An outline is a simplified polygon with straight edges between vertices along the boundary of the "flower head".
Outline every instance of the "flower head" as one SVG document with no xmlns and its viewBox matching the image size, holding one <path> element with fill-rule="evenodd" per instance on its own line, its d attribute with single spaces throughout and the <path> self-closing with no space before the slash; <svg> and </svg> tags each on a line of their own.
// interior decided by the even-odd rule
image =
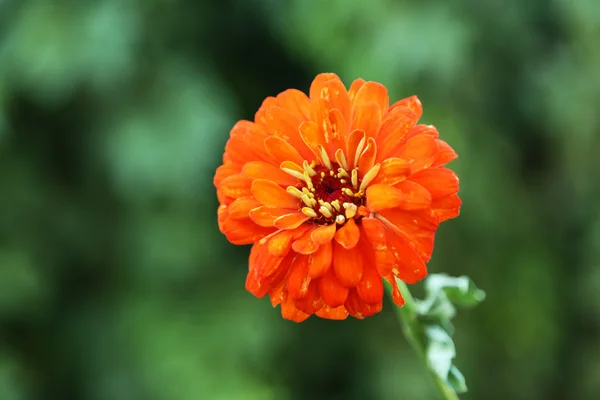
<svg viewBox="0 0 600 400">
<path fill-rule="evenodd" d="M 317 76 L 312 83 L 309 96 L 293 88 L 265 100 L 256 114 L 254 122 L 240 121 L 232 128 L 221 166 L 217 170 L 214 180 L 219 201 L 218 218 L 220 229 L 233 244 L 252 244 L 246 289 L 259 298 L 269 294 L 273 306 L 280 305 L 283 318 L 300 322 L 314 314 L 322 318 L 343 319 L 349 314 L 357 318 L 370 316 L 382 310 L 383 278 L 392 285 L 394 302 L 401 307 L 404 303 L 394 277 L 408 283 L 416 283 L 427 275 L 426 263 L 431 259 L 435 233 L 440 223 L 459 214 L 458 179 L 454 172 L 442 166 L 458 157 L 451 147 L 441 139 L 435 126 L 416 124 L 422 113 L 421 103 L 415 95 L 389 105 L 388 90 L 381 84 L 357 79 L 347 90 L 336 74 L 326 73 Z"/>
</svg>

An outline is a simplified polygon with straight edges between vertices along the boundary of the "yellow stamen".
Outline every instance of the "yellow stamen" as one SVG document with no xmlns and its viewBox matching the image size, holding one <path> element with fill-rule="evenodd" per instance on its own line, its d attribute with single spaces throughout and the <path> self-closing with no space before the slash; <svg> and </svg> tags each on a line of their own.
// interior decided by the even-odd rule
<svg viewBox="0 0 600 400">
<path fill-rule="evenodd" d="M 345 214 L 346 218 L 349 219 L 353 218 L 356 215 L 357 211 L 357 207 L 358 208 L 355 204 L 351 203 L 344 203 L 344 208 L 346 209 Z"/>
<path fill-rule="evenodd" d="M 346 170 L 341 168 L 339 168 L 338 171 L 338 177 L 342 178 L 343 177 L 349 178 L 350 176 Z"/>
<path fill-rule="evenodd" d="M 360 187 L 360 191 L 364 191 L 371 182 L 377 175 L 380 169 L 380 164 L 376 164 L 365 174 L 361 183 Z"/>
<path fill-rule="evenodd" d="M 339 165 L 343 167 L 343 169 L 348 169 L 348 165 L 343 151 L 342 149 L 338 149 L 335 153 L 335 158 Z"/>
<path fill-rule="evenodd" d="M 352 190 L 348 188 L 342 188 L 341 191 L 347 195 L 350 196 L 354 196 L 354 192 L 352 192 Z"/>
<path fill-rule="evenodd" d="M 287 168 L 281 168 L 282 170 L 283 171 L 292 176 L 301 180 L 304 180 L 304 175 L 298 171 Z"/>
<path fill-rule="evenodd" d="M 309 198 L 306 194 L 302 194 L 301 196 L 301 200 L 307 205 L 305 206 L 312 207 L 312 200 L 314 199 Z"/>
<path fill-rule="evenodd" d="M 345 217 L 343 215 L 339 214 L 340 215 L 337 215 L 335 219 L 336 223 L 341 225 L 342 224 L 345 222 Z"/>
<path fill-rule="evenodd" d="M 313 169 L 315 165 L 309 165 L 308 161 L 305 160 L 303 163 L 303 169 L 311 176 L 312 176 L 316 175 L 316 171 Z"/>
<path fill-rule="evenodd" d="M 358 188 L 358 171 L 356 168 L 352 170 L 352 175 L 351 179 L 352 185 L 354 188 Z"/>
<path fill-rule="evenodd" d="M 319 208 L 319 212 L 325 216 L 325 217 L 330 218 L 333 216 L 332 213 L 324 206 L 322 206 Z"/>
<path fill-rule="evenodd" d="M 340 212 L 341 210 L 341 206 L 339 200 L 335 200 L 331 202 L 331 205 L 335 208 L 337 212 Z"/>
<path fill-rule="evenodd" d="M 303 194 L 303 192 L 298 189 L 297 188 L 292 186 L 288 186 L 286 190 L 289 193 L 298 198 L 302 198 L 301 197 Z"/>
<path fill-rule="evenodd" d="M 358 167 L 359 161 L 360 156 L 362 152 L 366 142 L 366 137 L 363 137 L 359 143 L 357 147 L 355 156 L 354 165 L 356 167 Z"/>
<path fill-rule="evenodd" d="M 314 188 L 312 181 L 312 180 L 309 175 L 307 171 L 305 171 L 304 174 L 304 179 L 306 183 L 308 188 L 311 190 Z"/>
<path fill-rule="evenodd" d="M 333 168 L 332 167 L 329 157 L 323 146 L 319 145 L 319 150 L 321 158 L 322 161 L 324 166 L 325 166 L 329 169 Z"/>
<path fill-rule="evenodd" d="M 335 213 L 334 212 L 333 206 L 329 203 L 327 202 L 323 202 L 322 205 L 323 206 L 328 209 L 331 213 Z"/>
<path fill-rule="evenodd" d="M 303 214 L 312 218 L 314 218 L 318 217 L 318 214 L 311 208 L 307 207 L 303 207 L 301 210 Z"/>
</svg>

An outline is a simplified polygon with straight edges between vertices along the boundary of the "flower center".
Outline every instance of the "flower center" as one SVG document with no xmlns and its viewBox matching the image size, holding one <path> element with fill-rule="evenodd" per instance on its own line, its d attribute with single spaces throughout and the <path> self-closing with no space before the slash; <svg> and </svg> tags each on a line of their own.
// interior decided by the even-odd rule
<svg viewBox="0 0 600 400">
<path fill-rule="evenodd" d="M 349 171 L 341 166 L 338 162 L 330 162 L 328 159 L 326 165 L 317 164 L 314 160 L 310 165 L 306 160 L 303 165 L 304 173 L 296 172 L 292 174 L 300 179 L 299 185 L 287 187 L 287 191 L 299 198 L 302 202 L 301 212 L 312 218 L 313 222 L 319 224 L 328 224 L 332 223 L 343 224 L 349 219 L 355 217 L 359 206 L 364 205 L 365 199 L 365 191 L 359 186 L 358 167 Z"/>
<path fill-rule="evenodd" d="M 366 188 L 375 177 L 380 169 L 380 165 L 376 164 L 359 180 L 359 167 L 349 167 L 341 149 L 336 150 L 336 163 L 330 160 L 324 148 L 320 145 L 321 163 L 304 161 L 302 167 L 292 163 L 284 162 L 281 167 L 283 171 L 299 179 L 299 183 L 295 186 L 289 186 L 286 191 L 300 199 L 301 212 L 312 219 L 314 223 L 325 225 L 335 223 L 342 225 L 349 219 L 362 217 L 358 213 L 360 207 L 365 205 L 366 199 Z M 359 164 L 356 159 L 354 165 Z"/>
</svg>

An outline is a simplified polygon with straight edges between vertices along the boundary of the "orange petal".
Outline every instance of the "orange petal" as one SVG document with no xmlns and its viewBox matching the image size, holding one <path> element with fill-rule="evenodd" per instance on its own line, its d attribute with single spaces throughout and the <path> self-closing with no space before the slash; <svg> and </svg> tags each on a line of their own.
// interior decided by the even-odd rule
<svg viewBox="0 0 600 400">
<path fill-rule="evenodd" d="M 313 100 L 321 98 L 321 92 L 324 87 L 326 87 L 327 82 L 331 80 L 340 80 L 337 74 L 333 73 L 319 73 L 314 79 L 311 84 L 309 91 L 310 100 Z"/>
<path fill-rule="evenodd" d="M 407 136 L 407 139 L 416 136 L 429 136 L 435 139 L 439 138 L 439 133 L 435 126 L 431 125 L 418 124 L 413 127 Z"/>
<path fill-rule="evenodd" d="M 437 230 L 439 223 L 436 221 L 423 211 L 408 211 L 400 209 L 395 209 L 391 210 L 385 210 L 379 214 L 383 216 L 395 226 L 401 229 L 406 236 L 416 235 L 421 232 L 431 233 Z"/>
<path fill-rule="evenodd" d="M 366 173 L 373 167 L 376 156 L 377 149 L 375 140 L 371 136 L 367 141 L 367 145 L 365 149 L 362 153 L 359 158 L 358 168 L 359 168 L 358 174 L 361 179 Z"/>
<path fill-rule="evenodd" d="M 333 269 L 330 269 L 319 281 L 319 290 L 323 299 L 328 306 L 332 308 L 335 308 L 343 305 L 347 297 L 348 293 L 348 288 L 343 286 L 338 279 L 334 273 Z"/>
<path fill-rule="evenodd" d="M 361 226 L 362 230 L 365 235 L 367 240 L 372 246 L 373 250 L 377 251 L 380 250 L 387 250 L 386 243 L 385 229 L 381 222 L 375 219 L 371 218 L 363 218 L 361 221 Z"/>
<path fill-rule="evenodd" d="M 305 121 L 300 125 L 299 129 L 299 133 L 302 139 L 306 145 L 314 154 L 317 159 L 320 159 L 320 155 L 319 146 L 325 144 L 325 138 L 323 132 L 314 121 Z"/>
<path fill-rule="evenodd" d="M 426 188 L 433 199 L 447 196 L 453 193 L 459 192 L 459 180 L 454 172 L 446 168 L 441 167 L 439 168 L 430 168 L 422 171 L 412 176 L 410 180 Z"/>
<path fill-rule="evenodd" d="M 279 106 L 280 107 L 296 115 L 302 119 L 307 120 L 310 116 L 310 101 L 307 95 L 300 90 L 294 89 L 289 89 L 277 95 L 276 99 Z"/>
<path fill-rule="evenodd" d="M 360 231 L 353 218 L 350 218 L 335 234 L 335 238 L 337 242 L 345 248 L 348 249 L 354 248 L 357 245 L 360 238 Z"/>
<path fill-rule="evenodd" d="M 228 177 L 234 175 L 239 174 L 241 170 L 241 166 L 231 163 L 225 163 L 218 167 L 216 171 L 215 175 L 213 179 L 213 183 L 215 187 L 219 188 L 222 181 Z"/>
<path fill-rule="evenodd" d="M 376 138 L 378 149 L 377 161 L 379 161 L 395 156 L 395 153 L 418 120 L 417 116 L 411 109 L 400 107 L 387 115 L 386 119 L 382 123 L 379 133 Z"/>
<path fill-rule="evenodd" d="M 221 229 L 222 233 L 226 235 L 227 239 L 232 243 L 238 245 L 242 245 L 251 244 L 261 239 L 274 231 L 273 228 L 262 227 L 255 224 L 248 218 L 246 219 L 239 219 L 227 218 L 222 222 Z"/>
<path fill-rule="evenodd" d="M 384 217 L 390 224 L 390 229 L 410 242 L 422 259 L 426 262 L 430 260 L 433 249 L 435 233 L 439 224 L 430 216 L 431 210 L 415 211 L 407 211 L 399 209 L 388 210 L 382 211 L 378 218 Z"/>
<path fill-rule="evenodd" d="M 316 315 L 321 318 L 333 320 L 342 320 L 347 319 L 348 313 L 344 306 L 340 306 L 335 308 L 332 308 L 326 305 L 316 312 Z"/>
<path fill-rule="evenodd" d="M 308 257 L 303 255 L 298 255 L 290 267 L 290 270 L 287 277 L 287 289 L 290 297 L 296 300 L 304 297 L 307 293 L 311 279 L 308 273 Z"/>
<path fill-rule="evenodd" d="M 334 237 L 336 232 L 336 224 L 331 224 L 329 225 L 324 225 L 320 226 L 313 231 L 311 235 L 312 240 L 318 245 L 322 245 L 327 243 L 331 241 Z"/>
<path fill-rule="evenodd" d="M 345 303 L 345 307 L 352 316 L 358 319 L 363 319 L 370 316 L 374 315 L 382 310 L 382 299 L 377 303 L 373 304 L 369 304 L 364 302 L 357 293 L 356 289 L 351 289 L 349 293 Z"/>
<path fill-rule="evenodd" d="M 389 101 L 388 89 L 380 83 L 369 81 L 360 87 L 353 101 L 354 110 L 367 103 L 372 102 L 376 104 L 380 111 L 380 115 L 388 109 Z"/>
<path fill-rule="evenodd" d="M 362 278 L 363 268 L 363 258 L 359 250 L 355 247 L 349 250 L 346 249 L 336 242 L 333 244 L 333 269 L 337 278 L 342 285 L 346 287 L 355 287 Z"/>
<path fill-rule="evenodd" d="M 256 269 L 251 269 L 248 273 L 246 279 L 245 286 L 246 290 L 258 298 L 264 297 L 272 289 L 269 285 L 262 284 L 257 272 Z"/>
<path fill-rule="evenodd" d="M 384 184 L 393 185 L 409 177 L 411 173 L 411 171 L 406 160 L 398 158 L 390 158 L 383 161 L 380 165 L 380 169 L 376 177 L 372 180 L 372 184 Z"/>
<path fill-rule="evenodd" d="M 392 233 L 388 232 L 387 237 L 387 244 L 389 249 L 396 259 L 396 263 L 392 271 L 394 275 L 406 283 L 413 284 L 426 277 L 427 273 L 427 269 L 425 263 L 410 244 L 404 239 Z"/>
<path fill-rule="evenodd" d="M 353 115 L 354 120 L 353 121 L 352 128 L 364 131 L 368 137 L 377 137 L 382 121 L 382 112 L 379 106 L 373 102 L 368 103 L 362 104 L 355 108 Z"/>
<path fill-rule="evenodd" d="M 279 268 L 283 261 L 287 257 L 273 254 L 270 250 L 268 241 L 264 243 L 259 242 L 260 246 L 251 256 L 249 262 L 249 268 L 256 270 L 259 278 L 265 278 L 270 276 L 279 270 Z M 288 257 L 287 262 L 289 263 L 293 260 Z M 288 269 L 289 264 L 284 267 Z"/>
<path fill-rule="evenodd" d="M 304 160 L 295 148 L 290 144 L 281 138 L 274 136 L 270 136 L 264 140 L 264 145 L 267 153 L 268 153 L 275 165 L 280 165 L 285 161 L 290 161 L 302 166 L 303 160 Z"/>
<path fill-rule="evenodd" d="M 341 111 L 337 109 L 333 109 L 329 111 L 329 124 L 331 131 L 330 137 L 333 150 L 341 149 L 345 149 L 346 140 L 348 133 L 348 126 L 345 118 Z"/>
<path fill-rule="evenodd" d="M 240 120 L 232 127 L 230 134 L 231 137 L 238 137 L 246 139 L 251 139 L 255 140 L 259 139 L 264 140 L 268 134 L 263 126 L 252 121 Z"/>
<path fill-rule="evenodd" d="M 438 156 L 432 166 L 434 167 L 444 165 L 454 160 L 458 157 L 457 153 L 443 140 L 437 139 L 436 142 L 438 146 L 439 151 Z"/>
<path fill-rule="evenodd" d="M 372 212 L 377 212 L 383 210 L 397 207 L 404 203 L 404 193 L 399 189 L 390 185 L 380 184 L 375 184 L 368 187 L 366 191 L 367 203 L 367 208 Z"/>
<path fill-rule="evenodd" d="M 379 275 L 384 276 L 390 274 L 393 267 L 394 261 L 393 257 L 389 252 L 387 248 L 386 231 L 381 222 L 375 219 L 369 218 L 363 218 L 361 225 L 362 230 L 368 242 L 371 246 L 373 251 L 375 266 Z"/>
<path fill-rule="evenodd" d="M 284 279 L 281 282 L 277 284 L 277 286 L 272 288 L 269 292 L 269 296 L 271 301 L 272 306 L 275 307 L 281 303 L 283 301 L 284 297 L 284 288 L 286 283 Z"/>
<path fill-rule="evenodd" d="M 349 97 L 351 101 L 353 103 L 357 93 L 360 89 L 366 82 L 363 78 L 359 78 L 355 80 L 354 80 L 350 87 L 349 92 Z"/>
<path fill-rule="evenodd" d="M 437 140 L 429 136 L 416 136 L 407 140 L 398 150 L 395 155 L 395 157 L 406 160 L 413 174 L 422 170 L 430 167 L 434 162 L 438 156 L 439 152 L 436 141 Z"/>
<path fill-rule="evenodd" d="M 310 253 L 308 264 L 308 272 L 310 276 L 314 279 L 322 277 L 329 269 L 331 265 L 332 261 L 333 248 L 331 240 L 319 247 L 317 251 L 311 254 Z"/>
<path fill-rule="evenodd" d="M 271 227 L 275 225 L 275 220 L 283 215 L 289 214 L 290 210 L 286 209 L 261 206 L 250 210 L 249 215 L 251 220 L 258 225 L 265 227 Z"/>
<path fill-rule="evenodd" d="M 249 264 L 251 266 L 246 281 L 246 289 L 256 297 L 261 298 L 275 288 L 280 286 L 282 281 L 287 273 L 294 256 L 293 253 L 282 259 L 280 258 L 274 258 L 277 262 L 276 266 L 271 274 L 267 276 L 261 276 L 259 270 L 256 266 L 256 260 Z M 258 251 L 256 244 L 252 249 L 250 255 L 251 260 L 261 259 L 260 254 L 261 252 L 266 251 L 263 246 L 259 246 Z"/>
<path fill-rule="evenodd" d="M 440 222 L 453 218 L 459 215 L 462 202 L 457 194 L 452 194 L 452 195 L 437 199 L 432 200 L 432 209 L 431 211 L 434 217 Z"/>
<path fill-rule="evenodd" d="M 295 213 L 287 214 L 280 217 L 275 220 L 274 226 L 279 229 L 294 229 L 298 227 L 310 218 L 304 214 L 300 212 Z"/>
<path fill-rule="evenodd" d="M 327 111 L 334 109 L 338 109 L 347 121 L 349 119 L 351 111 L 351 106 L 347 91 L 344 85 L 338 76 L 330 73 L 331 74 L 322 74 L 316 77 L 310 88 L 311 110 L 311 119 L 314 121 L 319 121 L 315 118 L 319 110 L 312 107 L 323 107 L 318 104 L 320 100 L 324 100 Z"/>
<path fill-rule="evenodd" d="M 294 238 L 295 232 L 292 230 L 285 230 L 279 232 L 272 237 L 268 242 L 268 250 L 271 255 L 278 257 L 284 257 L 288 254 L 291 249 L 291 245 Z"/>
<path fill-rule="evenodd" d="M 389 107 L 389 111 L 391 112 L 399 107 L 405 107 L 411 109 L 417 116 L 419 120 L 422 115 L 423 110 L 422 105 L 420 101 L 416 95 L 414 95 L 407 98 L 398 101 L 394 103 Z"/>
<path fill-rule="evenodd" d="M 266 112 L 267 128 L 268 132 L 273 135 L 281 138 L 292 146 L 304 158 L 311 157 L 311 153 L 304 143 L 298 135 L 298 130 L 300 125 L 304 120 L 300 117 L 291 113 L 290 112 L 279 107 L 272 107 Z"/>
<path fill-rule="evenodd" d="M 227 196 L 235 199 L 243 197 L 247 197 L 251 195 L 251 189 L 252 181 L 245 177 L 240 174 L 236 174 L 228 177 L 222 180 L 219 189 Z"/>
<path fill-rule="evenodd" d="M 358 130 L 353 130 L 348 137 L 346 151 L 346 156 L 350 169 L 353 169 L 355 166 L 355 161 L 357 150 L 362 140 L 366 141 L 366 136 L 364 131 Z"/>
<path fill-rule="evenodd" d="M 330 117 L 330 113 L 331 111 L 328 105 L 327 101 L 320 99 L 310 104 L 313 109 L 311 119 L 317 126 L 323 139 L 323 140 L 320 144 L 325 148 L 327 153 L 330 158 L 333 158 L 336 150 L 340 143 L 340 140 L 337 132 L 334 132 Z M 342 115 L 340 119 L 344 119 Z"/>
<path fill-rule="evenodd" d="M 296 308 L 294 300 L 288 295 L 285 300 L 281 302 L 281 312 L 284 319 L 293 321 L 298 323 L 304 321 L 310 317 L 310 315 L 305 313 L 300 310 Z"/>
<path fill-rule="evenodd" d="M 220 205 L 217 210 L 218 222 L 219 229 L 222 231 L 222 226 L 225 221 L 229 218 L 229 212 L 228 208 L 230 208 L 226 205 Z"/>
<path fill-rule="evenodd" d="M 280 107 L 274 106 L 265 111 L 265 116 L 267 124 L 266 125 L 269 134 L 280 137 L 288 142 L 293 141 L 297 136 L 297 131 L 298 127 L 302 121 L 300 117 Z"/>
<path fill-rule="evenodd" d="M 365 265 L 362 278 L 356 287 L 357 293 L 364 302 L 374 304 L 379 303 L 382 301 L 384 289 L 382 279 L 374 265 Z"/>
<path fill-rule="evenodd" d="M 258 111 L 255 114 L 255 122 L 262 125 L 267 125 L 266 114 L 270 108 L 278 106 L 277 98 L 270 96 L 264 99 Z"/>
<path fill-rule="evenodd" d="M 227 141 L 225 147 L 225 155 L 229 161 L 237 165 L 242 165 L 249 161 L 256 159 L 252 153 L 247 151 L 248 150 L 244 148 L 245 144 L 245 140 L 243 137 L 239 137 L 231 136 Z"/>
<path fill-rule="evenodd" d="M 245 164 L 242 170 L 242 175 L 252 180 L 257 179 L 262 179 L 266 178 L 280 185 L 289 186 L 297 184 L 298 180 L 280 169 L 280 168 L 268 163 L 261 161 L 253 161 Z"/>
<path fill-rule="evenodd" d="M 311 254 L 315 252 L 319 249 L 319 245 L 314 242 L 311 237 L 312 229 L 309 229 L 300 237 L 294 241 L 292 245 L 292 249 L 297 252 L 303 254 Z"/>
<path fill-rule="evenodd" d="M 251 188 L 251 192 L 254 197 L 265 206 L 272 207 L 277 207 L 297 210 L 299 207 L 299 199 L 289 193 L 274 182 L 266 179 L 257 179 L 252 182 Z"/>
<path fill-rule="evenodd" d="M 240 219 L 249 218 L 250 212 L 253 209 L 261 206 L 262 205 L 251 196 L 237 199 L 229 205 L 228 210 L 230 218 L 236 219 Z M 266 226 L 271 226 L 270 224 Z"/>
<path fill-rule="evenodd" d="M 263 144 L 264 140 L 268 135 L 266 129 L 259 125 L 249 121 L 238 121 L 231 130 L 229 139 L 225 147 L 225 152 L 227 156 L 231 161 L 241 165 L 254 160 L 266 160 L 266 155 Z"/>
<path fill-rule="evenodd" d="M 295 302 L 296 308 L 307 314 L 311 315 L 323 307 L 324 303 L 321 297 L 318 287 L 318 282 L 311 280 L 306 293 L 301 299 L 296 299 Z"/>
<path fill-rule="evenodd" d="M 396 206 L 408 210 L 416 210 L 426 208 L 431 205 L 432 197 L 428 190 L 419 184 L 411 180 L 404 180 L 395 185 L 395 188 L 400 189 L 403 196 L 401 202 Z"/>
<path fill-rule="evenodd" d="M 396 305 L 400 307 L 404 306 L 405 302 L 405 301 L 399 289 L 397 284 L 396 279 L 393 275 L 389 275 L 384 277 L 390 284 L 392 287 L 392 299 Z"/>
</svg>

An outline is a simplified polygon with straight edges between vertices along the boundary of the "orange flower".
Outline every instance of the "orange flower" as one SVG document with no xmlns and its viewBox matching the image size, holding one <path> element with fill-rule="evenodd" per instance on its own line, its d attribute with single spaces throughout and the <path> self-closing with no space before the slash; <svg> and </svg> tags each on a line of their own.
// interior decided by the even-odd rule
<svg viewBox="0 0 600 400">
<path fill-rule="evenodd" d="M 379 83 L 355 80 L 348 91 L 335 73 L 317 75 L 310 88 L 310 97 L 293 88 L 265 100 L 255 116 L 255 122 L 240 121 L 232 128 L 221 166 L 217 170 L 214 179 L 219 201 L 218 218 L 220 229 L 234 245 L 252 244 L 246 289 L 259 298 L 269 294 L 273 306 L 280 304 L 283 317 L 300 323 L 314 313 L 321 318 L 344 319 L 348 314 L 361 319 L 382 310 L 383 278 L 392 285 L 394 302 L 399 306 L 405 304 L 393 276 L 409 284 L 416 283 L 427 275 L 426 265 L 432 254 L 435 233 L 440 222 L 458 216 L 461 203 L 457 176 L 443 165 L 458 157 L 447 143 L 439 139 L 435 126 L 416 124 L 422 113 L 421 103 L 415 95 L 390 105 L 387 89 Z"/>
</svg>

